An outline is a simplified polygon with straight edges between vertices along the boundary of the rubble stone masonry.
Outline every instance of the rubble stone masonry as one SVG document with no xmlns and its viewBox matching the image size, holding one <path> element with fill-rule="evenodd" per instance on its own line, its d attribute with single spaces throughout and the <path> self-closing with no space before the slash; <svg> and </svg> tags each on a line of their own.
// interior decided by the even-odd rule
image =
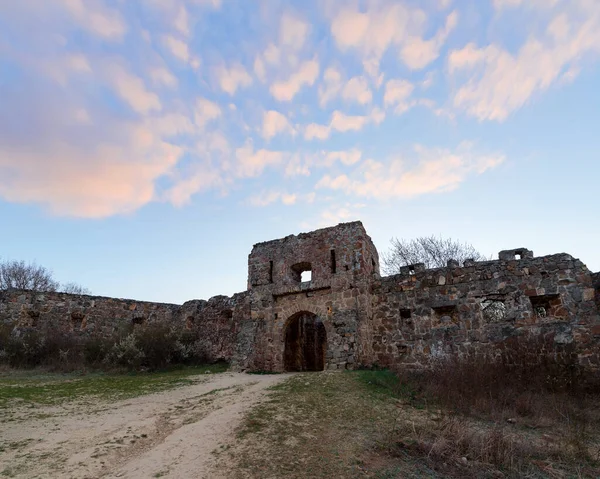
<svg viewBox="0 0 600 479">
<path fill-rule="evenodd" d="M 427 269 L 421 264 L 405 266 L 399 275 L 380 278 L 378 252 L 360 221 L 256 244 L 248 259 L 248 290 L 230 297 L 222 296 L 175 305 L 60 293 L 39 293 L 12 290 L 0 293 L 0 322 L 15 328 L 41 328 L 47 323 L 75 334 L 108 335 L 124 325 L 166 322 L 176 327 L 197 329 L 207 341 L 210 360 L 226 359 L 240 370 L 279 371 L 305 369 L 350 369 L 360 366 L 425 366 L 436 358 L 496 351 L 515 337 L 543 338 L 547 343 L 575 352 L 580 365 L 593 369 L 600 369 L 600 273 L 591 273 L 582 262 L 565 253 L 537 258 L 525 248 L 501 251 L 498 260 L 481 262 L 467 261 L 462 265 L 450 260 L 445 268 Z"/>
</svg>

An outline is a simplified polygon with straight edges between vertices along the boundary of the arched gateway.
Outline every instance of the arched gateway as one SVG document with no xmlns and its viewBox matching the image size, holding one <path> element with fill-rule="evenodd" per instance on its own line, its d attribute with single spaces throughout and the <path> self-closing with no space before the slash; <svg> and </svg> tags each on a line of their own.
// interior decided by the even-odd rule
<svg viewBox="0 0 600 479">
<path fill-rule="evenodd" d="M 313 313 L 302 311 L 295 314 L 288 319 L 285 334 L 284 367 L 286 371 L 322 371 L 325 367 L 325 357 L 327 346 L 327 340 L 325 327 L 321 319 Z"/>
</svg>

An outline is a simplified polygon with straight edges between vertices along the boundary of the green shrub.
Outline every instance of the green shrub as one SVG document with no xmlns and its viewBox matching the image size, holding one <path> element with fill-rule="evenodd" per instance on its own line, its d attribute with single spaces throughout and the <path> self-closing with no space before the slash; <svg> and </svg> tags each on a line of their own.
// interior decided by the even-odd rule
<svg viewBox="0 0 600 479">
<path fill-rule="evenodd" d="M 105 357 L 104 362 L 107 366 L 119 366 L 131 369 L 140 369 L 143 363 L 144 357 L 144 352 L 138 347 L 135 334 L 131 334 L 114 343 L 113 346 L 107 356 Z"/>
</svg>

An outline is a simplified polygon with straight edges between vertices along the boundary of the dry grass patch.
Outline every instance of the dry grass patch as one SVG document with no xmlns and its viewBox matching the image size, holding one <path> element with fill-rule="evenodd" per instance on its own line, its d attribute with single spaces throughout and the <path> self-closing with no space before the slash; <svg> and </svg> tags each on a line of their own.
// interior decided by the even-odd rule
<svg viewBox="0 0 600 479">
<path fill-rule="evenodd" d="M 266 400 L 247 414 L 233 443 L 224 445 L 215 453 L 228 478 L 318 478 L 333 477 L 356 478 L 447 478 L 489 477 L 540 478 L 600 477 L 600 431 L 597 408 L 591 403 L 592 397 L 575 397 L 567 393 L 539 393 L 527 399 L 516 398 L 502 410 L 494 400 L 483 401 L 473 397 L 471 403 L 449 404 L 427 388 L 428 375 L 400 377 L 388 370 L 309 373 L 299 374 L 273 388 Z M 472 404 L 492 406 L 477 409 Z"/>
</svg>

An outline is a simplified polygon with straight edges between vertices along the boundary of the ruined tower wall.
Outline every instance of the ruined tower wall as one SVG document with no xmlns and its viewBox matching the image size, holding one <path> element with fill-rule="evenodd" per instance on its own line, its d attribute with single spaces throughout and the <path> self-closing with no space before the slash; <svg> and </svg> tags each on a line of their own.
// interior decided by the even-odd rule
<svg viewBox="0 0 600 479">
<path fill-rule="evenodd" d="M 289 320 L 296 314 L 304 311 L 315 314 L 324 324 L 327 336 L 326 369 L 352 368 L 370 354 L 371 341 L 366 325 L 371 305 L 369 289 L 372 279 L 379 278 L 379 259 L 376 249 L 360 222 L 354 222 L 255 245 L 249 257 L 249 286 L 251 297 L 251 318 L 255 328 L 245 327 L 249 331 L 255 331 L 256 339 L 255 354 L 246 359 L 247 367 L 267 370 L 280 371 L 284 368 L 285 331 Z M 313 273 L 310 282 L 301 282 L 299 272 L 304 270 L 309 270 Z"/>
<path fill-rule="evenodd" d="M 600 368 L 600 322 L 592 276 L 583 263 L 567 254 L 561 254 L 536 258 L 531 253 L 518 260 L 501 253 L 502 260 L 472 263 L 465 267 L 438 268 L 384 278 L 373 286 L 374 363 L 386 366 L 404 364 L 416 366 L 426 365 L 435 358 L 484 352 L 489 353 L 510 338 L 525 335 L 544 339 L 554 345 L 556 351 L 575 349 L 582 366 Z"/>
</svg>

